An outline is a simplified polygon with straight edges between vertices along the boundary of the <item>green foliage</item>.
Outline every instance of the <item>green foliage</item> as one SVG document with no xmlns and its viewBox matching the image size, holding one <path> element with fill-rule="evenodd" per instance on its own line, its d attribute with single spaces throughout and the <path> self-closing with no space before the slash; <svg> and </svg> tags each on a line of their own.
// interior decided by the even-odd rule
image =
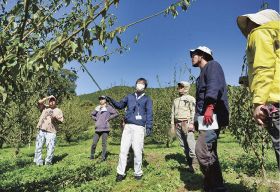
<svg viewBox="0 0 280 192">
<path fill-rule="evenodd" d="M 247 152 L 253 152 L 255 156 L 259 163 L 260 168 L 265 176 L 265 171 L 264 167 L 265 161 L 265 154 L 268 147 L 270 147 L 269 142 L 270 144 L 270 138 L 265 128 L 259 127 L 254 121 L 252 117 L 252 112 L 253 106 L 251 100 L 252 100 L 251 95 L 247 87 L 229 87 L 229 93 L 231 114 L 230 121 L 229 129 L 241 145 L 243 149 Z"/>
<path fill-rule="evenodd" d="M 37 107 L 37 101 L 43 97 L 52 94 L 56 96 L 58 100 L 58 103 L 63 100 L 75 95 L 75 81 L 77 77 L 75 73 L 68 70 L 64 69 L 60 71 L 52 73 L 49 78 L 45 79 L 46 76 L 40 76 L 34 75 L 34 82 L 27 82 L 24 86 L 24 91 L 14 94 L 9 100 L 6 104 L 1 103 L 0 107 L 3 114 L 2 118 L 0 122 L 0 134 L 1 132 L 0 141 L 0 148 L 5 143 L 16 148 L 16 153 L 18 153 L 19 148 L 21 145 L 30 144 L 34 138 L 34 135 L 37 131 L 36 125 L 40 116 L 40 113 Z M 39 85 L 38 82 L 45 82 Z"/>
<path fill-rule="evenodd" d="M 111 97 L 118 101 L 119 101 L 128 94 L 133 92 L 135 88 L 123 86 L 116 86 L 102 91 L 98 91 L 94 93 L 88 94 L 83 95 L 79 96 L 81 100 L 86 100 L 84 101 L 92 102 L 94 105 L 91 110 L 92 112 L 96 106 L 100 104 L 99 103 L 98 97 L 102 95 L 110 96 Z M 114 119 L 110 121 L 111 129 L 110 135 L 112 136 L 114 144 L 115 143 L 119 143 L 122 132 L 124 116 L 124 110 L 118 110 L 119 114 L 119 117 Z M 93 124 L 94 126 L 94 121 Z"/>
<path fill-rule="evenodd" d="M 64 116 L 64 121 L 60 126 L 59 130 L 59 135 L 64 137 L 63 138 L 68 142 L 69 142 L 74 139 L 74 141 L 78 139 L 82 132 L 87 131 L 92 122 L 91 120 L 90 113 L 92 109 L 92 103 L 86 102 L 81 102 L 81 101 L 78 97 L 74 97 L 72 98 L 64 101 L 60 107 L 63 112 Z"/>
<path fill-rule="evenodd" d="M 7 10 L 8 4 L 6 3 L 1 4 L 0 15 L 0 62 L 1 66 L 0 71 L 0 87 L 1 101 L 4 101 L 15 93 L 22 91 L 25 83 L 33 80 L 34 74 L 38 75 L 43 73 L 48 74 L 61 70 L 65 64 L 75 60 L 82 64 L 92 61 L 101 61 L 106 62 L 110 57 L 109 44 L 116 40 L 118 47 L 113 48 L 112 53 L 117 52 L 121 53 L 128 48 L 126 47 L 119 36 L 129 27 L 145 20 L 123 26 L 115 26 L 117 18 L 111 12 L 113 5 L 118 6 L 119 0 L 92 1 L 70 0 L 59 1 L 55 0 L 44 1 L 36 0 L 32 0 L 19 1 L 9 4 L 12 8 Z M 167 14 L 171 13 L 174 17 L 178 14 L 177 7 L 182 7 L 185 11 L 190 4 L 189 0 L 181 0 L 161 12 Z M 91 51 L 97 46 L 104 50 L 104 55 L 96 55 Z M 65 14 L 56 14 L 60 12 Z M 43 83 L 41 81 L 36 83 Z"/>
<path fill-rule="evenodd" d="M 118 6 L 119 0 L 92 1 L 72 0 L 74 1 L 64 0 L 60 1 L 54 0 L 45 1 L 37 0 L 28 0 L 22 1 L 18 0 L 13 2 L 1 1 L 0 18 L 0 101 L 0 109 L 1 113 L 0 120 L 0 131 L 3 135 L 0 136 L 0 147 L 6 142 L 14 145 L 19 149 L 20 144 L 25 144 L 27 140 L 31 140 L 34 130 L 35 124 L 31 117 L 27 116 L 20 116 L 20 114 L 27 114 L 31 111 L 34 111 L 34 107 L 31 103 L 43 96 L 52 94 L 56 96 L 59 102 L 70 97 L 75 94 L 75 81 L 77 77 L 75 73 L 68 70 L 62 69 L 65 64 L 75 60 L 79 62 L 86 71 L 85 63 L 95 61 L 101 61 L 106 62 L 114 52 L 122 53 L 128 47 L 121 41 L 121 35 L 129 27 L 144 20 L 139 21 L 135 23 L 122 26 L 115 26 L 117 18 L 110 12 L 113 6 Z M 163 13 L 177 15 L 176 7 L 182 7 L 184 11 L 190 5 L 190 1 L 181 1 L 168 7 Z M 104 54 L 98 55 L 94 54 L 92 50 L 98 47 L 104 50 Z M 110 51 L 108 45 L 115 41 L 115 46 L 110 46 Z"/>
<path fill-rule="evenodd" d="M 77 143 L 66 144 L 58 142 L 56 147 L 54 159 L 54 164 L 50 166 L 37 166 L 33 163 L 34 147 L 21 149 L 22 153 L 16 157 L 13 156 L 13 149 L 7 148 L 0 150 L 0 187 L 1 191 L 73 191 L 105 191 L 118 192 L 133 191 L 137 192 L 146 191 L 155 191 L 159 192 L 170 191 L 202 191 L 202 181 L 203 177 L 197 164 L 194 165 L 196 172 L 193 174 L 187 172 L 187 167 L 183 151 L 177 140 L 172 144 L 170 148 L 166 148 L 164 144 L 145 144 L 144 148 L 143 167 L 144 175 L 142 181 L 135 181 L 133 173 L 133 162 L 128 161 L 127 174 L 125 181 L 119 183 L 115 182 L 116 170 L 120 146 L 108 144 L 108 160 L 102 163 L 100 154 L 102 146 L 100 141 L 97 147 L 96 156 L 96 160 L 88 160 L 92 139 Z M 225 134 L 221 134 L 218 147 L 225 184 L 229 191 L 268 191 L 277 192 L 277 187 L 278 175 L 273 151 L 269 149 L 266 161 L 272 164 L 274 168 L 268 170 L 268 177 L 271 183 L 259 182 L 263 180 L 253 173 L 254 169 L 250 172 L 253 167 L 254 160 L 254 156 L 244 152 L 230 133 L 226 132 Z M 46 152 L 44 150 L 43 158 Z M 109 137 L 109 144 L 111 138 Z"/>
<path fill-rule="evenodd" d="M 31 167 L 27 172 L 23 172 L 19 169 L 9 173 L 5 173 L 1 178 L 1 186 L 5 186 L 3 191 L 44 191 L 48 190 L 55 191 L 64 189 L 67 186 L 78 186 L 77 184 L 98 178 L 108 175 L 111 171 L 111 169 L 103 164 L 93 164 L 88 161 L 83 160 L 83 165 L 70 164 L 74 161 L 68 161 L 67 171 L 64 166 L 43 167 L 39 170 L 35 167 Z M 5 176 L 6 180 L 3 180 L 3 176 Z"/>
<path fill-rule="evenodd" d="M 170 128 L 171 120 L 171 110 L 173 101 L 178 95 L 176 87 L 168 87 L 166 88 L 147 88 L 146 93 L 149 97 L 150 96 L 153 102 L 153 132 L 152 137 L 148 140 L 155 142 L 161 142 L 165 143 L 169 146 L 169 137 L 168 132 Z M 79 96 L 82 100 L 87 100 L 92 102 L 98 104 L 98 97 L 101 95 L 105 95 L 109 96 L 118 101 L 119 101 L 128 94 L 134 92 L 134 87 L 117 86 L 112 88 L 90 94 L 87 94 Z M 119 109 L 120 116 L 112 121 L 111 125 L 113 129 L 112 132 L 113 141 L 119 142 L 120 140 L 122 124 L 124 116 L 124 111 Z M 195 85 L 191 85 L 190 94 L 194 96 Z"/>
<path fill-rule="evenodd" d="M 164 142 L 168 144 L 169 140 L 169 138 L 168 133 L 171 126 L 171 112 L 173 100 L 177 97 L 177 92 L 176 88 L 172 87 L 168 88 L 160 89 L 151 89 L 147 90 L 147 92 L 151 97 L 153 101 L 153 140 L 159 142 Z"/>
<path fill-rule="evenodd" d="M 15 99 L 15 101 L 10 103 L 9 105 L 9 109 L 7 111 L 6 117 L 1 123 L 2 127 L 0 127 L 0 131 L 3 135 L 2 134 L 3 143 L 5 142 L 7 144 L 16 148 L 16 154 L 18 153 L 19 147 L 23 144 L 25 144 L 30 143 L 35 129 L 36 127 L 38 116 L 40 115 L 38 111 L 34 102 L 35 98 L 31 97 L 26 99 L 24 103 L 17 104 L 19 103 Z"/>
</svg>

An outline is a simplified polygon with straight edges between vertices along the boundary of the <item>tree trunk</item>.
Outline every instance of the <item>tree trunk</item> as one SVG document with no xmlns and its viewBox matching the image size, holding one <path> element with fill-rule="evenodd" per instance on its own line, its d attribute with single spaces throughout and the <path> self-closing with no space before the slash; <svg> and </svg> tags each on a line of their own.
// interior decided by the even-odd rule
<svg viewBox="0 0 280 192">
<path fill-rule="evenodd" d="M 170 139 L 168 137 L 166 140 L 166 147 L 169 148 L 170 146 Z"/>
<path fill-rule="evenodd" d="M 4 141 L 4 139 L 0 138 L 0 149 L 4 148 L 3 147 Z"/>
<path fill-rule="evenodd" d="M 18 144 L 16 144 L 15 151 L 15 155 L 17 156 L 19 154 L 20 150 L 20 145 Z"/>
</svg>

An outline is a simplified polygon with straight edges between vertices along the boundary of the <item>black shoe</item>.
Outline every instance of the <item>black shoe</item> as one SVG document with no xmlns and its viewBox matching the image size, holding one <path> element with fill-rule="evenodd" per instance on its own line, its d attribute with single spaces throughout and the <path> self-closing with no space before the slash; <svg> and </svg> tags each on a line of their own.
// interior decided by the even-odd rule
<svg viewBox="0 0 280 192">
<path fill-rule="evenodd" d="M 133 177 L 137 180 L 141 180 L 142 179 L 142 175 L 140 176 L 135 176 Z"/>
<path fill-rule="evenodd" d="M 228 192 L 227 187 L 226 189 L 223 185 L 222 187 L 217 187 L 212 190 L 214 192 Z"/>
<path fill-rule="evenodd" d="M 124 176 L 119 174 L 117 174 L 116 178 L 116 182 L 122 182 L 120 181 L 124 180 Z"/>
<path fill-rule="evenodd" d="M 102 155 L 102 161 L 106 161 L 107 159 L 107 155 L 105 154 L 106 155 Z"/>
<path fill-rule="evenodd" d="M 187 169 L 187 171 L 191 173 L 195 173 L 195 171 L 192 165 L 190 165 Z"/>
</svg>

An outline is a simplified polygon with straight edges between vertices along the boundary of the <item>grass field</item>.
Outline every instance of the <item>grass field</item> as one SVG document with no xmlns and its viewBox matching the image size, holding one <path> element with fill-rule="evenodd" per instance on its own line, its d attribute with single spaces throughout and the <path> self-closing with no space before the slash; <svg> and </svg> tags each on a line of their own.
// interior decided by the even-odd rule
<svg viewBox="0 0 280 192">
<path fill-rule="evenodd" d="M 56 148 L 54 160 L 54 164 L 47 166 L 37 166 L 33 164 L 34 146 L 22 148 L 19 156 L 14 156 L 14 150 L 10 148 L 5 148 L 0 150 L 0 191 L 92 191 L 96 192 L 101 191 L 124 192 L 133 191 L 137 192 L 146 191 L 164 191 L 168 192 L 197 191 L 202 191 L 202 175 L 197 164 L 195 166 L 196 171 L 193 175 L 187 171 L 183 152 L 177 141 L 173 142 L 170 148 L 166 148 L 164 144 L 146 144 L 144 150 L 144 155 L 143 166 L 144 176 L 141 181 L 134 180 L 133 173 L 133 162 L 129 160 L 126 179 L 119 183 L 115 182 L 116 170 L 118 159 L 119 147 L 119 143 L 113 143 L 109 139 L 108 150 L 108 160 L 104 162 L 101 161 L 101 141 L 99 141 L 95 160 L 89 160 L 89 153 L 92 140 L 87 140 L 81 142 L 68 144 L 58 141 Z M 261 178 L 257 168 L 258 164 L 256 160 L 252 154 L 244 152 L 233 138 L 228 134 L 220 134 L 218 149 L 224 178 L 228 189 L 233 192 L 250 191 L 279 191 L 280 183 L 273 151 L 269 150 L 266 157 L 267 181 Z"/>
</svg>

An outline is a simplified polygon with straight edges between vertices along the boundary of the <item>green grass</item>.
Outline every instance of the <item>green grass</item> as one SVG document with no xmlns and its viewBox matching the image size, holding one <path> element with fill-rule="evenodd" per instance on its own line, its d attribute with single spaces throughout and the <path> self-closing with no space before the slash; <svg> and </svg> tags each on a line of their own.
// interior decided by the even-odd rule
<svg viewBox="0 0 280 192">
<path fill-rule="evenodd" d="M 199 165 L 195 165 L 196 173 L 192 174 L 188 172 L 182 149 L 179 146 L 177 141 L 173 142 L 170 148 L 166 148 L 164 144 L 146 144 L 144 150 L 144 155 L 143 166 L 144 176 L 141 181 L 134 180 L 133 173 L 133 162 L 129 160 L 126 179 L 123 182 L 115 183 L 116 169 L 118 161 L 119 145 L 109 141 L 108 148 L 109 153 L 107 162 L 101 162 L 101 141 L 99 141 L 96 154 L 98 155 L 95 160 L 88 160 L 91 143 L 91 139 L 77 143 L 69 144 L 58 142 L 55 153 L 54 164 L 50 166 L 35 166 L 33 162 L 34 146 L 22 148 L 19 156 L 14 156 L 14 150 L 10 148 L 5 148 L 0 150 L 0 191 L 92 191 L 96 192 L 101 191 L 123 192 L 160 191 L 174 192 L 189 191 L 201 191 L 203 178 L 198 166 Z M 259 175 L 255 158 L 250 154 L 244 152 L 233 138 L 229 133 L 220 135 L 218 147 L 219 155 L 226 186 L 230 191 L 278 191 L 279 187 L 279 175 L 276 169 L 276 164 L 274 154 L 272 150 L 268 151 L 266 158 L 267 177 L 268 181 L 264 181 Z"/>
</svg>

